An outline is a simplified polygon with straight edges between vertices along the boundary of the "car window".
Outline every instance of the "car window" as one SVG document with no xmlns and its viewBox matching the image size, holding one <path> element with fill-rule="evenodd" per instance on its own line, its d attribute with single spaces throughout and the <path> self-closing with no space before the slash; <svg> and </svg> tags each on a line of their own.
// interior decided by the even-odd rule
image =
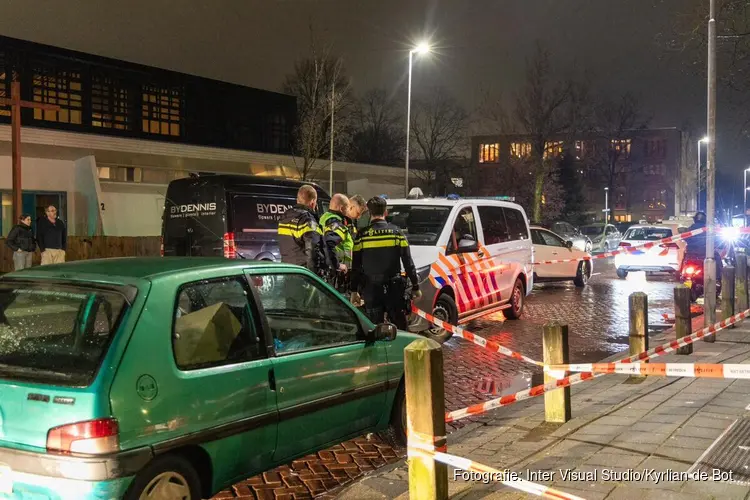
<svg viewBox="0 0 750 500">
<path fill-rule="evenodd" d="M 673 235 L 673 232 L 671 228 L 630 228 L 623 239 L 629 240 L 648 241 L 654 241 L 669 237 Z"/>
<path fill-rule="evenodd" d="M 506 222 L 511 240 L 525 240 L 529 239 L 529 234 L 524 215 L 518 210 L 512 208 L 504 207 L 503 211 L 505 215 Z"/>
<path fill-rule="evenodd" d="M 248 304 L 245 277 L 233 277 L 212 281 L 203 281 L 184 285 L 178 292 L 175 306 L 172 344 L 176 363 L 181 370 L 188 370 L 248 361 L 262 357 L 261 343 L 256 333 L 254 321 Z"/>
<path fill-rule="evenodd" d="M 484 244 L 489 245 L 509 241 L 509 237 L 506 223 L 502 207 L 492 206 L 479 206 L 478 211 L 482 226 L 484 238 Z"/>
<path fill-rule="evenodd" d="M 363 340 L 360 323 L 354 311 L 344 303 L 342 298 L 325 289 L 318 281 L 302 274 L 269 274 L 262 278 L 270 278 L 271 286 L 266 286 L 258 291 L 274 340 L 276 355 L 282 355 L 306 350 L 337 346 L 357 342 Z"/>
<path fill-rule="evenodd" d="M 472 207 L 464 207 L 459 212 L 453 227 L 447 247 L 447 251 L 452 252 L 456 252 L 460 241 L 462 240 L 477 241 L 477 233 L 476 224 Z"/>
<path fill-rule="evenodd" d="M 23 379 L 68 386 L 84 386 L 91 383 L 117 329 L 119 321 L 128 307 L 125 297 L 119 293 L 94 287 L 50 285 L 39 283 L 16 283 L 9 281 L 0 285 L 0 377 L 11 379 Z"/>
<path fill-rule="evenodd" d="M 545 241 L 541 234 L 543 232 L 537 229 L 532 229 L 531 231 L 532 243 L 535 245 L 546 245 Z"/>
<path fill-rule="evenodd" d="M 611 226 L 607 226 L 606 229 L 606 235 L 610 235 L 614 233 L 615 232 L 615 228 Z"/>
<path fill-rule="evenodd" d="M 544 245 L 548 246 L 557 247 L 565 247 L 564 241 L 552 233 L 547 231 L 540 231 L 540 234 L 544 242 Z"/>
<path fill-rule="evenodd" d="M 411 245 L 418 245 L 433 246 L 437 243 L 453 207 L 445 206 L 411 205 L 394 205 L 387 207 L 386 221 L 399 227 Z"/>
</svg>

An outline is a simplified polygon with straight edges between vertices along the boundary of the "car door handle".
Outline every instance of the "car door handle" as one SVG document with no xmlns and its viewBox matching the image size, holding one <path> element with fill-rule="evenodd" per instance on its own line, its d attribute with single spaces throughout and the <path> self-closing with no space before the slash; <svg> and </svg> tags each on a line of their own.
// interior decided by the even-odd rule
<svg viewBox="0 0 750 500">
<path fill-rule="evenodd" d="M 276 383 L 275 374 L 273 369 L 269 369 L 268 371 L 268 375 L 269 387 L 271 391 L 276 391 Z"/>
</svg>

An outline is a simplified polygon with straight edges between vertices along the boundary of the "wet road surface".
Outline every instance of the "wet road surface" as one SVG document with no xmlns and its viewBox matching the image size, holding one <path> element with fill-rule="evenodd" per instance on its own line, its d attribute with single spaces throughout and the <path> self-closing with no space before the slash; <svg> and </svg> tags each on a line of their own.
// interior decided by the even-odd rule
<svg viewBox="0 0 750 500">
<path fill-rule="evenodd" d="M 527 301 L 522 319 L 517 321 L 498 321 L 498 316 L 489 316 L 465 325 L 468 330 L 538 360 L 542 359 L 542 328 L 545 323 L 555 320 L 569 325 L 570 362 L 574 363 L 595 362 L 628 348 L 628 295 L 641 290 L 648 294 L 650 326 L 653 334 L 664 324 L 662 313 L 673 314 L 673 289 L 676 284 L 671 277 L 664 275 L 646 276 L 642 273 L 631 273 L 626 280 L 617 279 L 611 262 L 597 263 L 594 275 L 586 288 L 578 289 L 571 283 L 546 284 L 536 287 Z M 376 468 L 399 460 L 405 452 L 390 448 L 377 435 L 350 441 L 241 482 L 219 494 L 216 498 L 271 499 L 332 498 L 339 487 Z M 541 371 L 536 367 L 486 350 L 458 338 L 452 338 L 444 346 L 446 410 L 455 410 L 486 400 L 525 389 L 542 381 Z M 468 419 L 450 425 L 448 432 L 464 426 Z"/>
</svg>

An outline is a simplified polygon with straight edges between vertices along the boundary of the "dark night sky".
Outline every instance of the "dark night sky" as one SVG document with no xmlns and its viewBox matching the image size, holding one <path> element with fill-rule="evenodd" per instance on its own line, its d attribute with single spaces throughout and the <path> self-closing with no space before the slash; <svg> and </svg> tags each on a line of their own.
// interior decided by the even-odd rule
<svg viewBox="0 0 750 500">
<path fill-rule="evenodd" d="M 689 61 L 659 50 L 656 34 L 669 31 L 677 9 L 703 0 L 212 0 L 68 0 L 55 2 L 39 0 L 2 0 L 0 33 L 5 35 L 277 91 L 295 61 L 309 51 L 309 23 L 344 59 L 357 91 L 382 85 L 394 92 L 406 92 L 397 84 L 404 81 L 408 46 L 428 34 L 439 49 L 438 53 L 415 63 L 414 93 L 432 84 L 446 85 L 470 108 L 479 104 L 481 91 L 488 88 L 508 96 L 517 91 L 523 79 L 524 61 L 538 39 L 552 50 L 556 65 L 563 70 L 590 70 L 600 91 L 630 90 L 639 95 L 655 126 L 679 126 L 687 119 L 703 129 L 705 121 L 705 84 L 703 78 L 687 71 Z M 719 168 L 741 169 L 747 144 L 741 142 L 729 107 L 719 108 Z"/>
</svg>

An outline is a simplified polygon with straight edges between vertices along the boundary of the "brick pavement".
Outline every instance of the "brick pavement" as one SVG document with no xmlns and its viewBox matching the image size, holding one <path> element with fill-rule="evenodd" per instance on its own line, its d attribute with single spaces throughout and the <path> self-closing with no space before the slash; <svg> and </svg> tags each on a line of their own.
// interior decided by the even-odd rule
<svg viewBox="0 0 750 500">
<path fill-rule="evenodd" d="M 459 439 L 449 437 L 448 452 L 501 469 L 508 468 L 523 473 L 528 470 L 557 472 L 551 481 L 537 481 L 587 499 L 677 499 L 750 498 L 750 487 L 726 482 L 668 481 L 657 483 L 653 481 L 604 480 L 603 471 L 625 472 L 629 469 L 686 472 L 691 466 L 735 418 L 750 416 L 750 380 L 736 380 L 652 377 L 640 383 L 628 383 L 625 375 L 608 375 L 573 387 L 573 419 L 564 425 L 544 424 L 543 398 L 537 398 L 492 412 L 491 418 L 455 434 Z M 720 332 L 716 343 L 696 342 L 691 356 L 668 355 L 659 360 L 666 362 L 750 363 L 750 321 L 738 329 Z M 377 473 L 347 488 L 338 498 L 363 500 L 408 497 L 407 469 L 401 464 L 394 469 Z M 498 485 L 452 481 L 449 473 L 451 497 L 462 500 L 527 498 L 522 493 Z M 598 479 L 573 481 L 562 479 L 560 469 L 588 472 L 597 471 Z M 665 331 L 655 342 L 674 333 Z"/>
</svg>

